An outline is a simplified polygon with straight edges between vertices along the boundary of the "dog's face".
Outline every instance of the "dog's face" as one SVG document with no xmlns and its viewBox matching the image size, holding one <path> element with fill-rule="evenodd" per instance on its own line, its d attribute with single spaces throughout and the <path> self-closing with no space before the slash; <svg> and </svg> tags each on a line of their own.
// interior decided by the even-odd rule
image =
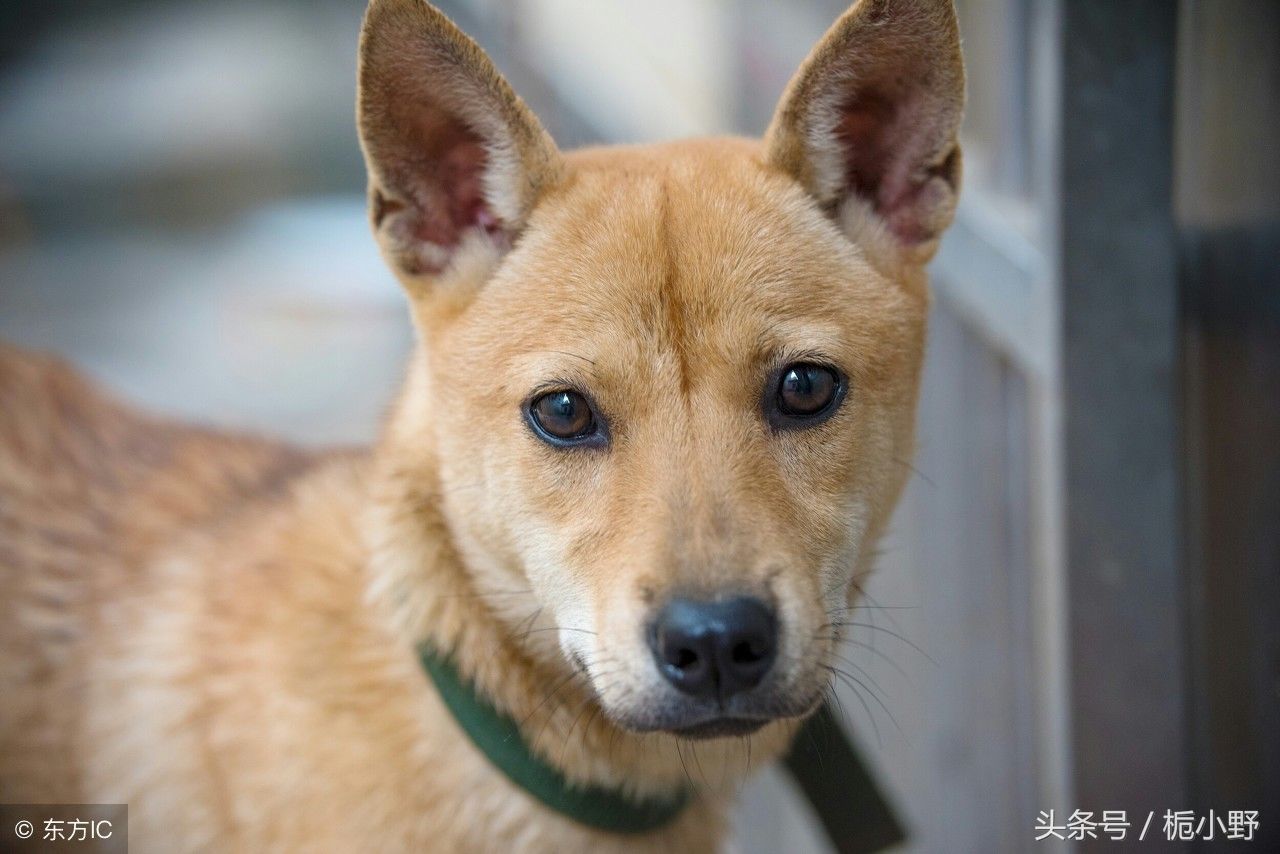
<svg viewBox="0 0 1280 854">
<path fill-rule="evenodd" d="M 955 134 L 963 94 L 956 30 L 949 2 L 923 3 L 895 16 L 864 2 L 837 23 L 795 78 L 763 143 L 714 139 L 637 149 L 601 149 L 562 156 L 478 49 L 440 15 L 416 0 L 382 0 L 371 7 L 361 50 L 361 131 L 370 168 L 372 220 L 387 256 L 407 287 L 423 342 L 393 427 L 398 447 L 430 457 L 446 521 L 482 596 L 535 655 L 558 656 L 587 675 L 607 715 L 625 728 L 696 736 L 741 735 L 777 718 L 798 716 L 815 707 L 828 681 L 827 661 L 840 623 L 907 472 L 927 302 L 921 270 L 952 214 L 959 168 Z"/>
</svg>

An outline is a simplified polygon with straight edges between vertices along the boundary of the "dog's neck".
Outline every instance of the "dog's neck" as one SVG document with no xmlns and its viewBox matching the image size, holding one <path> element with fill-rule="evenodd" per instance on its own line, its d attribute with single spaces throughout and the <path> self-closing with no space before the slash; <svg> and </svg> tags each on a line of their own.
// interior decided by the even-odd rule
<svg viewBox="0 0 1280 854">
<path fill-rule="evenodd" d="M 429 455 L 411 472 L 389 461 L 405 459 L 384 447 L 379 455 L 365 531 L 369 549 L 371 597 L 391 614 L 396 633 L 410 647 L 426 642 L 452 657 L 460 672 L 501 711 L 517 722 L 532 752 L 559 769 L 571 782 L 611 787 L 640 797 L 667 796 L 691 784 L 706 794 L 734 792 L 749 771 L 777 756 L 788 744 L 796 725 L 788 721 L 772 724 L 747 739 L 694 742 L 663 733 L 638 734 L 619 729 L 607 718 L 586 678 L 559 655 L 536 654 L 528 640 L 538 628 L 536 619 L 515 629 L 495 613 L 491 596 L 481 589 L 462 558 L 440 506 L 439 480 Z M 540 610 L 531 592 L 523 593 L 531 615 Z"/>
</svg>

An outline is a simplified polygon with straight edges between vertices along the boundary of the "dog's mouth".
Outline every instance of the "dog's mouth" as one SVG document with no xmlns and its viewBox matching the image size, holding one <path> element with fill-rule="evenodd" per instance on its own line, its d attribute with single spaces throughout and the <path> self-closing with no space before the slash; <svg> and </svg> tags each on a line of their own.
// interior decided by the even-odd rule
<svg viewBox="0 0 1280 854">
<path fill-rule="evenodd" d="M 812 711 L 813 705 L 804 705 L 780 709 L 775 706 L 762 707 L 757 704 L 734 703 L 729 706 L 693 708 L 678 702 L 653 706 L 637 713 L 606 713 L 612 722 L 625 731 L 640 734 L 661 732 L 681 738 L 695 740 L 742 737 L 751 736 L 771 723 L 795 717 L 803 717 Z"/>
<path fill-rule="evenodd" d="M 714 718 L 687 726 L 674 728 L 667 730 L 678 737 L 693 739 L 707 739 L 750 735 L 762 728 L 769 720 L 726 716 Z"/>
<path fill-rule="evenodd" d="M 780 698 L 774 695 L 764 695 L 745 702 L 748 698 L 734 698 L 739 701 L 722 704 L 691 704 L 678 698 L 665 698 L 639 709 L 613 708 L 605 707 L 605 717 L 624 731 L 637 734 L 664 733 L 683 739 L 704 740 L 727 738 L 743 738 L 754 735 L 771 724 L 805 718 L 821 705 L 823 694 L 820 690 L 800 701 Z"/>
</svg>

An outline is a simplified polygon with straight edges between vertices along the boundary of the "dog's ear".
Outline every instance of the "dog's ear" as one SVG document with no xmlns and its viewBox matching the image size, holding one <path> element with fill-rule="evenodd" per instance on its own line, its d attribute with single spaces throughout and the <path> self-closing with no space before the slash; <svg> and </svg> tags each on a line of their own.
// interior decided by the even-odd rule
<svg viewBox="0 0 1280 854">
<path fill-rule="evenodd" d="M 357 121 L 368 170 L 370 217 L 381 248 L 399 276 L 408 285 L 428 281 L 445 270 L 463 242 L 482 241 L 504 251 L 519 232 L 542 191 L 557 180 L 562 161 L 553 141 L 477 44 L 425 0 L 372 0 L 365 17 L 359 51 Z"/>
<path fill-rule="evenodd" d="M 964 103 L 964 74 L 953 0 L 860 0 L 833 25 L 791 80 L 765 136 L 766 162 L 797 179 L 855 240 L 887 249 L 899 262 L 924 263 L 936 252 L 938 239 L 954 215 L 961 165 L 957 134 Z"/>
</svg>

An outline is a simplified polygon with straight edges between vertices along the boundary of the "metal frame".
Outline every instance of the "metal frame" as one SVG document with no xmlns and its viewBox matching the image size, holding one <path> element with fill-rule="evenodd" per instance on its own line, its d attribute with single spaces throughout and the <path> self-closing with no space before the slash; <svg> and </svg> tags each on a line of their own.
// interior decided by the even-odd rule
<svg viewBox="0 0 1280 854">
<path fill-rule="evenodd" d="M 940 300 L 1027 378 L 1030 525 L 1033 536 L 1030 591 L 1037 676 L 1037 786 L 1045 809 L 1127 809 L 1133 815 L 1187 805 L 1189 796 L 1188 639 L 1184 597 L 1181 474 L 1182 469 L 1178 255 L 1172 203 L 1172 124 L 1177 5 L 1156 0 L 1119 4 L 1102 0 L 1032 3 L 1029 36 L 1030 187 L 1038 217 L 1029 223 L 1007 204 L 971 187 L 937 260 L 934 282 Z"/>
<path fill-rule="evenodd" d="M 1062 343 L 1066 577 L 1069 609 L 1070 709 L 1074 794 L 1080 808 L 1130 809 L 1131 813 L 1180 808 L 1188 802 L 1187 646 L 1182 568 L 1180 337 L 1176 235 L 1172 210 L 1174 73 L 1177 5 L 1160 0 L 1075 0 L 1062 6 L 1062 70 L 1059 264 Z"/>
</svg>

